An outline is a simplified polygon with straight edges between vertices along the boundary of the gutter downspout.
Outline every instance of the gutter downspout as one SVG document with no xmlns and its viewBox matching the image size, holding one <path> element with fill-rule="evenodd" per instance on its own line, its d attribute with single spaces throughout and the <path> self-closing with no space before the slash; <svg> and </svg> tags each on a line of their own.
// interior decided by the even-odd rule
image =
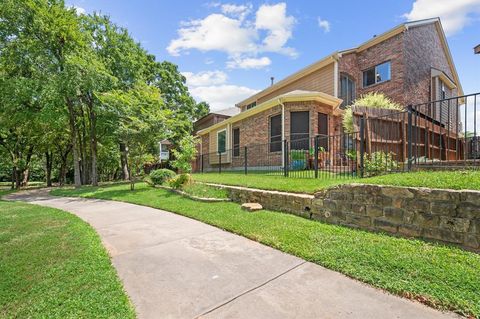
<svg viewBox="0 0 480 319">
<path fill-rule="evenodd" d="M 279 106 L 280 104 L 282 108 L 281 113 L 282 123 L 281 130 L 282 156 L 282 167 L 285 167 L 285 151 L 284 147 L 285 133 L 285 107 L 281 100 L 281 98 L 278 99 Z"/>
<path fill-rule="evenodd" d="M 338 89 L 339 79 L 338 59 L 335 59 L 334 66 L 334 96 L 338 98 L 339 93 Z"/>
</svg>

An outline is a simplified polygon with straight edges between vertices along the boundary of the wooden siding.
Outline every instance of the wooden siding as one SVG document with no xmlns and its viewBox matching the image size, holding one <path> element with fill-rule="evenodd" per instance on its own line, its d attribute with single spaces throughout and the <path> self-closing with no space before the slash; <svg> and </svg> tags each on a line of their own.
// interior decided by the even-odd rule
<svg viewBox="0 0 480 319">
<path fill-rule="evenodd" d="M 231 160 L 230 155 L 232 153 L 227 151 L 231 148 L 231 137 L 230 126 L 225 125 L 209 133 L 209 160 L 210 164 L 219 164 L 219 157 L 217 151 L 217 133 L 221 131 L 226 130 L 226 148 L 227 152 L 225 154 L 221 155 L 221 159 L 222 163 L 230 163 Z"/>
<path fill-rule="evenodd" d="M 287 93 L 291 91 L 298 90 L 317 91 L 332 95 L 334 95 L 334 62 L 293 82 L 274 91 L 268 94 L 261 97 L 257 100 L 257 104 L 259 104 L 269 100 L 279 95 Z M 242 106 L 242 111 L 246 110 Z"/>
</svg>

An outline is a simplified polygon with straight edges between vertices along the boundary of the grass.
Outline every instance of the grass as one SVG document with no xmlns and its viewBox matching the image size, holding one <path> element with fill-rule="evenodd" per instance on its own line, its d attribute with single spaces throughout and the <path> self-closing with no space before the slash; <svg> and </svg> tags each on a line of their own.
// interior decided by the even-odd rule
<svg viewBox="0 0 480 319">
<path fill-rule="evenodd" d="M 142 184 L 138 184 L 135 191 L 130 191 L 128 185 L 120 185 L 108 187 L 86 187 L 78 189 L 58 189 L 53 191 L 54 195 L 76 196 L 123 201 L 163 209 L 196 219 L 265 244 L 342 273 L 398 295 L 419 299 L 437 308 L 453 310 L 464 315 L 474 315 L 480 318 L 480 282 L 480 255 L 453 247 L 416 240 L 405 239 L 321 223 L 291 215 L 268 211 L 261 211 L 251 215 L 243 212 L 238 204 L 225 202 L 221 203 L 206 203 L 196 202 L 172 193 L 166 190 L 152 188 Z"/>
<path fill-rule="evenodd" d="M 391 185 L 400 186 L 421 187 L 450 189 L 461 189 L 480 190 L 480 171 L 421 171 L 415 172 L 393 174 L 373 177 L 360 180 L 360 182 L 365 183 Z"/>
<path fill-rule="evenodd" d="M 112 265 L 109 257 L 98 236 L 90 226 L 72 214 L 60 210 L 23 203 L 0 201 L 0 318 L 135 318 L 135 312 Z M 0 197 L 10 191 L 0 189 Z"/>
<path fill-rule="evenodd" d="M 293 192 L 313 193 L 318 190 L 341 184 L 357 182 L 358 183 L 379 184 L 401 186 L 438 188 L 447 189 L 463 189 L 480 190 L 480 171 L 468 170 L 470 171 L 424 171 L 404 173 L 398 173 L 379 176 L 361 179 L 357 178 L 321 177 L 317 179 L 311 178 L 286 178 L 282 176 L 256 175 L 245 175 L 237 173 L 215 173 L 193 174 L 196 181 L 240 186 L 263 189 Z"/>
<path fill-rule="evenodd" d="M 220 174 L 216 173 L 206 173 L 202 174 L 193 174 L 194 181 L 240 186 L 263 189 L 272 190 L 301 193 L 313 193 L 317 190 L 326 188 L 340 184 L 354 181 L 358 181 L 358 179 L 338 178 L 324 178 L 324 177 L 316 179 L 312 178 L 295 178 L 293 177 L 287 178 L 283 176 L 275 175 L 252 174 L 246 175 L 239 173 L 224 173 Z"/>
<path fill-rule="evenodd" d="M 197 183 L 193 183 L 191 184 L 186 186 L 182 188 L 182 192 L 183 191 L 190 195 L 198 197 L 207 198 L 212 198 L 227 199 L 228 197 L 228 191 L 224 189 L 221 189 L 202 184 Z"/>
</svg>

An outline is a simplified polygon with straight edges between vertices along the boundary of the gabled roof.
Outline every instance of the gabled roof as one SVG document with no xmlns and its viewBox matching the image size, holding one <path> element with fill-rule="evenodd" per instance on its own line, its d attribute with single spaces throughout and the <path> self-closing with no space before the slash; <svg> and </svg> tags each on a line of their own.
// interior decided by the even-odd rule
<svg viewBox="0 0 480 319">
<path fill-rule="evenodd" d="M 240 113 L 223 121 L 211 126 L 197 132 L 198 135 L 203 135 L 213 130 L 249 117 L 264 111 L 278 105 L 288 102 L 315 101 L 323 103 L 332 107 L 335 113 L 340 114 L 342 112 L 339 107 L 343 100 L 322 92 L 314 91 L 294 90 L 271 99 L 260 104 L 255 107 Z"/>
<path fill-rule="evenodd" d="M 408 29 L 421 26 L 435 23 L 450 67 L 451 68 L 454 79 L 459 90 L 459 95 L 463 95 L 463 90 L 455 67 L 453 61 L 443 28 L 439 17 L 435 18 L 406 22 L 397 26 L 396 27 L 369 40 L 356 47 L 345 50 L 335 52 L 289 76 L 284 79 L 265 89 L 236 104 L 237 107 L 243 105 L 251 103 L 257 100 L 257 99 L 291 83 L 302 77 L 312 73 L 325 66 L 338 60 L 342 55 L 355 52 L 358 53 L 389 39 L 396 35 L 401 33 Z"/>
</svg>

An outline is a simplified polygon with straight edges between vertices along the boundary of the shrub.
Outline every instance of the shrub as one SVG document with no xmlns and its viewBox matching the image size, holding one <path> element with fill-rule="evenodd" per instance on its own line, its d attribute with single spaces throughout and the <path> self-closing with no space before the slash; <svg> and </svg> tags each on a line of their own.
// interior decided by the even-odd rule
<svg viewBox="0 0 480 319">
<path fill-rule="evenodd" d="M 403 110 L 403 107 L 399 104 L 394 102 L 389 98 L 382 93 L 374 92 L 363 95 L 359 99 L 355 100 L 353 104 L 346 109 L 343 115 L 342 123 L 346 133 L 354 133 L 353 113 L 352 106 L 360 106 L 374 108 L 390 109 Z"/>
<path fill-rule="evenodd" d="M 398 162 L 394 158 L 395 154 L 392 152 L 387 153 L 382 151 L 378 151 L 373 153 L 364 155 L 364 168 L 365 176 L 369 177 L 378 175 L 396 170 L 398 167 Z"/>
<path fill-rule="evenodd" d="M 180 174 L 168 180 L 168 185 L 174 189 L 180 189 L 189 184 L 191 184 L 192 180 L 191 175 L 189 174 L 183 173 L 185 174 Z"/>
<path fill-rule="evenodd" d="M 172 164 L 173 167 L 177 168 L 180 172 L 185 173 L 191 172 L 192 168 L 191 163 L 195 158 L 197 154 L 196 144 L 198 144 L 198 140 L 194 137 L 190 135 L 187 135 L 180 140 L 178 147 L 178 149 L 174 149 L 173 152 L 175 159 Z"/>
<path fill-rule="evenodd" d="M 306 160 L 306 152 L 303 150 L 291 150 L 291 160 Z"/>
<path fill-rule="evenodd" d="M 153 170 L 149 175 L 151 180 L 154 185 L 161 185 L 167 181 L 175 177 L 176 173 L 174 171 L 167 169 L 156 169 L 158 170 Z"/>
</svg>

